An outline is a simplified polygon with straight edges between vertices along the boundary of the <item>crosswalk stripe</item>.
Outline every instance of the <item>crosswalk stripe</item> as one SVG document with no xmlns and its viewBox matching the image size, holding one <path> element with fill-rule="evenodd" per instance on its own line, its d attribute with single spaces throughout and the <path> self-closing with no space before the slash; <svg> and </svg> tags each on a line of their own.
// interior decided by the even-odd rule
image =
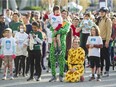
<svg viewBox="0 0 116 87">
<path fill-rule="evenodd" d="M 21 85 L 27 85 L 34 84 L 34 85 L 38 83 L 44 84 L 45 82 L 45 84 L 49 83 L 50 84 L 49 87 L 62 87 L 66 86 L 70 87 L 71 85 L 72 84 L 68 84 L 64 82 L 59 84 L 59 80 L 55 85 L 50 85 L 53 84 L 48 82 L 51 77 L 51 73 L 46 73 L 45 71 L 43 72 L 41 78 L 42 76 L 42 80 L 39 82 L 35 81 L 31 81 L 27 82 L 26 79 L 27 81 L 27 77 L 21 77 L 14 79 L 17 81 L 9 81 L 7 84 L 3 83 L 1 84 L 0 82 L 0 87 L 4 87 L 8 86 L 13 87 L 11 86 L 15 87 L 13 86 L 19 86 L 24 87 Z M 114 83 L 116 80 L 116 72 L 115 71 L 111 71 L 110 76 L 108 77 L 104 77 L 100 78 L 102 79 L 101 83 L 98 84 L 98 86 L 90 86 L 93 87 L 116 87 L 116 84 Z M 91 72 L 91 71 L 87 69 L 85 75 L 84 73 L 85 81 L 84 83 L 79 83 L 80 85 L 85 84 L 91 83 L 90 84 L 94 82 L 89 82 L 88 79 L 89 79 L 89 75 Z M 104 83 L 107 83 L 107 85 L 104 85 Z M 47 85 L 43 87 L 48 87 L 48 85 Z M 57 77 L 59 75 L 57 72 Z M 110 82 L 113 82 L 111 85 Z"/>
<path fill-rule="evenodd" d="M 109 84 L 105 85 L 95 86 L 93 87 L 113 87 L 111 86 L 116 87 L 116 84 Z"/>
</svg>

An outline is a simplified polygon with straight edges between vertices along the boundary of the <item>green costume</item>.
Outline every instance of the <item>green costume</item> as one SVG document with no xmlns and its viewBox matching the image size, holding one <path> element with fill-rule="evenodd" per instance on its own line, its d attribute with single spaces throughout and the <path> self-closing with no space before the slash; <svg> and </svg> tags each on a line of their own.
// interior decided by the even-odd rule
<svg viewBox="0 0 116 87">
<path fill-rule="evenodd" d="M 63 76 L 64 72 L 65 59 L 66 47 L 66 36 L 69 31 L 70 28 L 70 24 L 66 21 L 64 21 L 63 24 L 62 28 L 59 30 L 58 30 L 56 34 L 60 34 L 60 38 L 61 44 L 62 54 L 60 55 L 58 55 L 58 57 L 55 56 L 54 53 L 55 51 L 54 44 L 53 40 L 52 42 L 50 50 L 50 60 L 51 66 L 52 76 L 56 76 L 56 70 L 55 72 L 56 65 L 55 67 L 56 59 L 57 58 L 58 58 L 60 73 L 60 74 L 58 75 Z M 55 35 L 54 34 L 54 30 L 51 26 L 51 30 L 53 34 L 54 37 Z"/>
</svg>

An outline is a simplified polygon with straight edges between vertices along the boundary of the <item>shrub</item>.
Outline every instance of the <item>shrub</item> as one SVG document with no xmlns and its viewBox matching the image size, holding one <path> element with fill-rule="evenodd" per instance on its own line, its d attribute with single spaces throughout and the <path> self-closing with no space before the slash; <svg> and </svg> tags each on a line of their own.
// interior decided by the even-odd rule
<svg viewBox="0 0 116 87">
<path fill-rule="evenodd" d="M 42 8 L 41 7 L 33 6 L 29 7 L 31 6 L 27 7 L 26 7 L 21 10 L 42 10 Z"/>
</svg>

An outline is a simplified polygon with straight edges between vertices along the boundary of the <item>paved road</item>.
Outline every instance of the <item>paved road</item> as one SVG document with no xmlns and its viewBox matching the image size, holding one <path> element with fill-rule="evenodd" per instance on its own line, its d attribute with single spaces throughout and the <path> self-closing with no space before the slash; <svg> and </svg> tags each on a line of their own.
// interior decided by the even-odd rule
<svg viewBox="0 0 116 87">
<path fill-rule="evenodd" d="M 43 71 L 42 78 L 42 80 L 38 82 L 36 81 L 31 81 L 27 82 L 26 79 L 29 77 L 22 77 L 16 78 L 13 80 L 8 80 L 8 79 L 5 81 L 0 79 L 0 87 L 116 87 L 116 70 L 114 71 L 111 70 L 110 72 L 110 76 L 108 77 L 102 77 L 102 81 L 101 82 L 97 82 L 96 80 L 90 82 L 88 81 L 90 72 L 90 69 L 86 69 L 86 72 L 84 76 L 85 76 L 85 80 L 84 82 L 72 83 L 58 82 L 60 81 L 54 82 L 48 82 L 49 78 L 50 80 L 51 75 L 50 73 L 46 73 L 46 71 Z M 2 74 L 0 72 L 0 78 L 2 78 Z"/>
</svg>

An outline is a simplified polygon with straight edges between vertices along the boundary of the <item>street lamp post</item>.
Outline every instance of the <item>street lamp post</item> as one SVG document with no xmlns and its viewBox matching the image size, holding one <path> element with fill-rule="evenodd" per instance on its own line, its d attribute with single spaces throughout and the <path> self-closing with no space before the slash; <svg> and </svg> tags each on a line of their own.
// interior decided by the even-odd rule
<svg viewBox="0 0 116 87">
<path fill-rule="evenodd" d="M 68 8 L 68 12 L 70 10 L 69 6 Z M 68 0 L 68 2 L 69 4 L 70 0 Z M 67 6 L 68 6 L 68 5 L 67 4 Z"/>
<path fill-rule="evenodd" d="M 8 0 L 6 0 L 6 9 L 10 8 L 9 7 L 9 3 Z"/>
</svg>

